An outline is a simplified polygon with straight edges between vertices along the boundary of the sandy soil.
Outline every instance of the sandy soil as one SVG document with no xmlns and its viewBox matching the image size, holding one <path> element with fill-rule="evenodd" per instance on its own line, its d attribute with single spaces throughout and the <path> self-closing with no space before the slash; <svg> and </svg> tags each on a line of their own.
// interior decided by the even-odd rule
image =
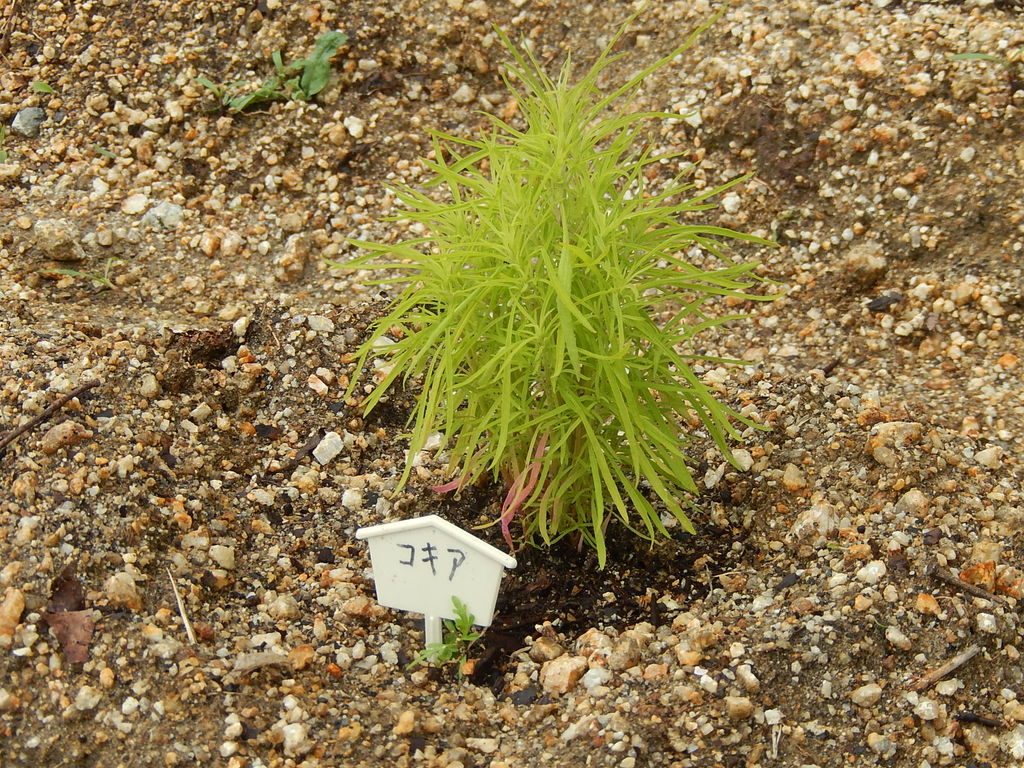
<svg viewBox="0 0 1024 768">
<path fill-rule="evenodd" d="M 964 51 L 1009 55 L 1024 48 L 1024 21 L 1015 2 L 734 2 L 688 55 L 650 80 L 635 105 L 680 114 L 651 127 L 656 151 L 686 151 L 700 188 L 753 172 L 708 220 L 777 240 L 781 248 L 739 250 L 786 290 L 784 299 L 747 309 L 753 318 L 701 337 L 701 352 L 747 359 L 753 366 L 701 370 L 722 397 L 769 429 L 746 432 L 731 467 L 711 447 L 700 458 L 697 530 L 649 549 L 619 534 L 605 572 L 567 542 L 550 552 L 523 548 L 501 591 L 497 615 L 460 680 L 455 667 L 408 670 L 423 641 L 417 619 L 378 606 L 359 526 L 435 512 L 467 528 L 493 519 L 503 492 L 495 483 L 450 500 L 428 490 L 443 477 L 443 460 L 425 453 L 408 488 L 397 490 L 412 387 L 367 417 L 341 394 L 355 371 L 351 353 L 385 304 L 366 273 L 334 274 L 320 258 L 345 259 L 351 236 L 391 241 L 410 236 L 386 184 L 422 182 L 430 129 L 471 136 L 485 125 L 478 109 L 515 115 L 499 74 L 503 58 L 490 24 L 530 41 L 553 70 L 566 53 L 589 62 L 633 6 L 565 0 L 408 2 L 9 2 L 0 12 L 0 121 L 7 127 L 0 170 L 0 411 L 0 478 L 0 764 L 15 766 L 491 766 L 941 766 L 1024 765 L 1024 676 L 1021 671 L 1022 532 L 1024 157 L 1021 73 L 1010 65 L 948 58 Z M 258 83 L 271 74 L 273 51 L 293 62 L 331 28 L 348 32 L 328 86 L 312 104 L 284 100 L 244 114 L 226 113 L 197 78 Z M 708 3 L 658 2 L 622 41 L 621 76 L 663 56 L 712 11 Z M 328 431 L 343 436 L 343 449 L 325 465 L 311 455 Z M 502 547 L 493 527 L 479 535 Z"/>
</svg>

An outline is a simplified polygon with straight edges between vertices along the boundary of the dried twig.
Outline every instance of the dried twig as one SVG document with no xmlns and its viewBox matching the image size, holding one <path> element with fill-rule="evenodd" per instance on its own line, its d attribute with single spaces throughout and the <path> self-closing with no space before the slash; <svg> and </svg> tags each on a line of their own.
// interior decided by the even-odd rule
<svg viewBox="0 0 1024 768">
<path fill-rule="evenodd" d="M 91 380 L 62 396 L 55 402 L 24 424 L 3 434 L 0 438 L 0 455 L 2 455 L 7 446 L 23 434 L 37 426 L 48 418 L 70 401 L 84 392 L 101 384 L 100 380 Z"/>
<path fill-rule="evenodd" d="M 963 711 L 955 715 L 955 720 L 962 723 L 974 723 L 983 725 L 989 727 L 1005 727 L 1003 721 L 995 717 L 975 713 L 968 711 Z"/>
<path fill-rule="evenodd" d="M 185 611 L 183 602 L 171 571 L 168 567 L 166 571 L 170 580 L 172 588 L 188 639 L 191 645 L 195 645 L 197 641 L 190 621 Z"/>
<path fill-rule="evenodd" d="M 926 573 L 934 578 L 974 596 L 983 598 L 989 600 L 1003 602 L 1001 597 L 983 588 L 965 581 L 949 571 L 941 567 L 937 563 L 933 562 L 926 568 Z"/>
<path fill-rule="evenodd" d="M 318 430 L 312 434 L 310 438 L 301 446 L 297 450 L 294 456 L 279 467 L 278 469 L 265 471 L 261 479 L 266 482 L 274 475 L 289 474 L 296 469 L 306 456 L 310 454 L 316 448 L 323 438 L 323 434 Z"/>
<path fill-rule="evenodd" d="M 964 665 L 982 651 L 981 645 L 972 645 L 966 650 L 950 659 L 940 666 L 931 671 L 926 673 L 908 687 L 908 690 L 917 692 L 928 689 L 937 682 Z"/>
</svg>

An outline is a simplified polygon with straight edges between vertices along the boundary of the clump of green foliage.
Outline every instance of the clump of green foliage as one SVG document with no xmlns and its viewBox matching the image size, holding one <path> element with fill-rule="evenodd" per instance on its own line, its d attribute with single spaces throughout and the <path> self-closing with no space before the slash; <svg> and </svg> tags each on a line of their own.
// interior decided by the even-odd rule
<svg viewBox="0 0 1024 768">
<path fill-rule="evenodd" d="M 7 163 L 9 158 L 9 153 L 4 147 L 7 137 L 5 125 L 0 124 L 0 164 Z"/>
<path fill-rule="evenodd" d="M 364 400 L 370 411 L 394 383 L 422 380 L 422 390 L 411 418 L 409 464 L 433 432 L 443 432 L 455 480 L 434 490 L 456 491 L 486 476 L 502 477 L 509 488 L 498 520 L 511 547 L 510 523 L 519 515 L 528 540 L 545 545 L 572 533 L 596 551 L 601 568 L 606 561 L 606 531 L 611 518 L 648 541 L 668 534 L 661 516 L 667 510 L 689 533 L 694 530 L 683 507 L 697 490 L 685 451 L 694 439 L 681 424 L 697 418 L 729 461 L 728 439 L 740 437 L 734 422 L 755 426 L 716 398 L 691 367 L 698 362 L 730 362 L 694 352 L 696 335 L 739 317 L 707 315 L 702 306 L 715 297 L 757 299 L 755 265 L 731 260 L 724 241 L 741 240 L 770 245 L 765 239 L 695 222 L 692 214 L 714 207 L 708 200 L 746 177 L 698 194 L 682 172 L 662 189 L 650 189 L 646 172 L 679 156 L 654 156 L 641 143 L 643 123 L 679 115 L 629 110 L 644 79 L 689 47 L 706 23 L 677 50 L 607 92 L 598 87 L 599 77 L 624 55 L 611 53 L 632 17 L 587 72 L 574 82 L 569 62 L 551 79 L 528 48 L 519 49 L 497 30 L 512 59 L 505 79 L 522 112 L 523 128 L 489 115 L 490 132 L 481 139 L 435 134 L 431 186 L 445 186 L 451 199 L 442 201 L 410 188 L 395 190 L 406 209 L 400 216 L 425 225 L 429 233 L 394 245 L 357 241 L 368 252 L 337 267 L 386 269 L 407 284 L 357 353 L 360 366 L 374 357 L 384 358 L 386 374 Z M 669 309 L 673 313 L 666 323 L 655 318 Z"/>
<path fill-rule="evenodd" d="M 483 634 L 473 630 L 475 616 L 468 611 L 468 607 L 457 597 L 453 596 L 452 601 L 456 619 L 443 621 L 443 640 L 438 643 L 432 643 L 425 647 L 407 667 L 409 669 L 430 664 L 443 665 L 453 660 L 457 662 L 459 678 L 463 677 L 462 669 L 471 648 Z"/>
<path fill-rule="evenodd" d="M 271 56 L 276 71 L 256 89 L 244 81 L 236 81 L 223 86 L 218 85 L 206 77 L 200 77 L 195 80 L 209 90 L 220 101 L 221 107 L 232 112 L 239 112 L 274 101 L 295 99 L 309 101 L 327 85 L 330 75 L 330 60 L 347 41 L 349 37 L 342 31 L 330 31 L 319 37 L 309 57 L 284 65 L 280 51 L 275 51 Z"/>
</svg>

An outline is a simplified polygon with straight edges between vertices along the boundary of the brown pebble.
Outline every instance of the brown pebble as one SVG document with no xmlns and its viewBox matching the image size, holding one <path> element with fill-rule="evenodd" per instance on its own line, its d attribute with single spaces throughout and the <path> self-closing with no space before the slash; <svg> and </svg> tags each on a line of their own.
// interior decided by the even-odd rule
<svg viewBox="0 0 1024 768">
<path fill-rule="evenodd" d="M 415 729 L 416 725 L 417 713 L 413 708 L 402 712 L 396 724 L 393 729 L 393 733 L 398 736 L 403 736 L 411 734 Z"/>
<path fill-rule="evenodd" d="M 93 436 L 92 432 L 73 420 L 67 420 L 50 428 L 41 439 L 40 450 L 46 455 L 52 455 L 62 448 L 76 444 Z"/>
<path fill-rule="evenodd" d="M 915 604 L 917 612 L 927 615 L 932 615 L 937 616 L 943 612 L 936 599 L 931 595 L 927 593 L 918 593 Z"/>
</svg>

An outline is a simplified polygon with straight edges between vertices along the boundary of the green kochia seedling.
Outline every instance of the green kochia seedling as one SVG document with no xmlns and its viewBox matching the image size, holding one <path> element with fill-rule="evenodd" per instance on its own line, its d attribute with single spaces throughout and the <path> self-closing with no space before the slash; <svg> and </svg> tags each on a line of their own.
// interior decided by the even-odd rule
<svg viewBox="0 0 1024 768">
<path fill-rule="evenodd" d="M 714 207 L 707 201 L 743 178 L 697 194 L 681 173 L 661 189 L 649 188 L 647 174 L 678 156 L 656 155 L 638 145 L 644 122 L 679 115 L 629 110 L 643 80 L 690 46 L 706 24 L 675 51 L 611 90 L 600 90 L 598 77 L 623 55 L 610 53 L 629 21 L 588 71 L 573 83 L 569 61 L 555 80 L 547 76 L 528 47 L 520 50 L 498 31 L 512 58 L 505 81 L 519 105 L 525 127 L 518 128 L 490 115 L 490 131 L 477 140 L 435 133 L 431 185 L 446 187 L 451 199 L 441 202 L 412 188 L 395 191 L 408 210 L 401 217 L 426 225 L 427 234 L 395 245 L 357 241 L 368 253 L 336 267 L 386 269 L 408 284 L 358 352 L 360 366 L 372 357 L 384 357 L 386 374 L 364 401 L 370 411 L 393 383 L 422 379 L 422 390 L 414 409 L 405 481 L 413 459 L 433 432 L 444 433 L 454 480 L 434 490 L 458 490 L 486 476 L 503 477 L 508 489 L 498 520 L 511 547 L 510 523 L 520 515 L 527 539 L 545 545 L 571 533 L 595 549 L 602 568 L 606 559 L 606 530 L 612 515 L 626 528 L 651 541 L 667 533 L 661 514 L 667 510 L 689 532 L 694 530 L 683 508 L 697 489 L 684 452 L 693 439 L 681 424 L 697 419 L 729 460 L 728 439 L 740 436 L 733 421 L 754 426 L 714 397 L 691 367 L 694 362 L 733 362 L 694 353 L 694 336 L 738 317 L 705 315 L 703 305 L 712 297 L 766 298 L 752 293 L 756 264 L 735 262 L 726 256 L 724 240 L 769 241 L 692 221 L 694 213 Z M 712 260 L 713 268 L 700 268 L 697 260 Z M 654 319 L 671 309 L 667 323 Z"/>
<path fill-rule="evenodd" d="M 453 595 L 452 602 L 457 619 L 444 621 L 443 642 L 429 644 L 408 666 L 409 669 L 431 663 L 444 664 L 452 660 L 458 660 L 458 674 L 461 679 L 463 664 L 467 660 L 469 649 L 483 634 L 472 630 L 475 617 L 470 613 L 465 603 Z"/>
</svg>

